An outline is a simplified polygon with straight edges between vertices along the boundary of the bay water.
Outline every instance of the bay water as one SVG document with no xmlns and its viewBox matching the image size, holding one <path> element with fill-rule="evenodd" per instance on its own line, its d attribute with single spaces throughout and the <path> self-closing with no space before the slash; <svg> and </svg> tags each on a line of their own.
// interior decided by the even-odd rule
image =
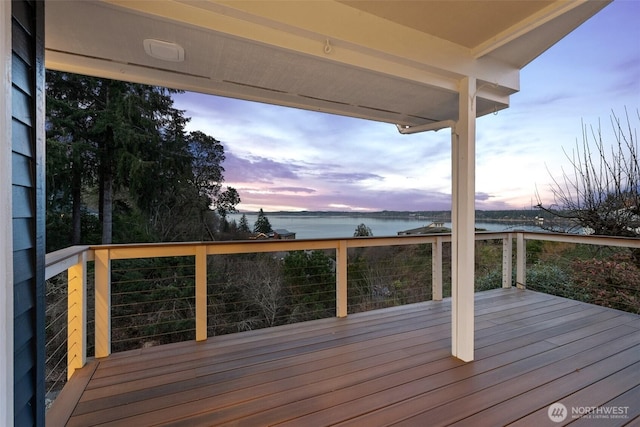
<svg viewBox="0 0 640 427">
<path fill-rule="evenodd" d="M 398 232 L 421 227 L 429 225 L 432 221 L 423 219 L 385 219 L 381 218 L 334 215 L 303 215 L 272 213 L 265 214 L 274 230 L 279 229 L 285 229 L 296 234 L 296 239 L 325 238 L 334 238 L 353 237 L 355 230 L 359 224 L 364 224 L 371 229 L 372 234 L 377 237 L 396 236 Z M 476 224 L 476 228 L 498 232 L 515 230 L 542 231 L 539 227 L 529 224 L 508 222 L 492 223 L 485 222 Z M 249 227 L 252 230 L 257 217 L 256 213 L 245 213 Z M 238 224 L 243 214 L 235 213 L 226 215 L 229 221 L 235 220 Z M 445 222 L 443 226 L 451 228 L 451 222 Z"/>
</svg>

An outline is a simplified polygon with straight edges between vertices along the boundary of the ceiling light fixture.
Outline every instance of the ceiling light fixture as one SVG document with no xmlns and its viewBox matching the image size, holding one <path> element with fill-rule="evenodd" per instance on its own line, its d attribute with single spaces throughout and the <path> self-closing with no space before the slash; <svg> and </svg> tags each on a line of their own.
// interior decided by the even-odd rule
<svg viewBox="0 0 640 427">
<path fill-rule="evenodd" d="M 145 51 L 151 57 L 165 61 L 174 62 L 184 62 L 184 48 L 176 43 L 169 42 L 152 39 L 145 39 L 143 43 Z"/>
</svg>

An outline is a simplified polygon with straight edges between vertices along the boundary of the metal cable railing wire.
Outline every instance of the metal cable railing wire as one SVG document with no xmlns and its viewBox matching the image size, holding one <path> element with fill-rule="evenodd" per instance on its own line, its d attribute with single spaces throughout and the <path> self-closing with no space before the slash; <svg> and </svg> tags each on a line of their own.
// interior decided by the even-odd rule
<svg viewBox="0 0 640 427">
<path fill-rule="evenodd" d="M 66 274 L 59 274 L 46 281 L 45 285 L 46 289 L 45 328 L 45 392 L 49 401 L 53 400 L 57 394 L 63 387 L 66 382 L 67 373 L 67 289 Z"/>
<path fill-rule="evenodd" d="M 318 251 L 295 251 L 297 252 L 215 256 L 209 259 L 210 272 L 208 284 L 208 335 L 216 335 L 273 326 L 318 318 L 335 316 L 335 261 L 329 254 Z"/>
<path fill-rule="evenodd" d="M 169 257 L 132 260 L 113 260 L 111 289 L 112 351 L 123 351 L 129 349 L 193 339 L 195 335 L 195 267 L 192 257 Z"/>
<path fill-rule="evenodd" d="M 532 240 L 527 242 L 527 254 L 526 287 L 530 289 L 580 301 L 634 313 L 640 314 L 640 261 L 636 256 L 636 250 L 630 248 L 592 245 L 588 244 L 546 242 Z"/>
<path fill-rule="evenodd" d="M 430 245 L 412 245 L 395 247 L 357 248 L 349 250 L 348 279 L 348 312 L 352 313 L 430 300 L 432 296 L 431 282 L 432 278 L 431 251 Z"/>
</svg>

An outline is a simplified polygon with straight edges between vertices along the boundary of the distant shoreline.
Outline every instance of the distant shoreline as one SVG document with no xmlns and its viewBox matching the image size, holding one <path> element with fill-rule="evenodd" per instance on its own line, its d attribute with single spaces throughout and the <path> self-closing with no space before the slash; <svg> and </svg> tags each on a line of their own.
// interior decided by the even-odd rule
<svg viewBox="0 0 640 427">
<path fill-rule="evenodd" d="M 325 217 L 345 217 L 387 219 L 409 219 L 451 222 L 451 211 L 386 211 L 366 212 L 340 211 L 282 211 L 264 212 L 267 216 L 272 215 L 276 216 Z M 533 221 L 543 213 L 537 210 L 476 210 L 476 221 L 480 222 L 484 221 L 497 222 L 526 222 Z M 240 214 L 257 215 L 259 212 L 245 211 L 240 211 L 235 214 Z"/>
</svg>

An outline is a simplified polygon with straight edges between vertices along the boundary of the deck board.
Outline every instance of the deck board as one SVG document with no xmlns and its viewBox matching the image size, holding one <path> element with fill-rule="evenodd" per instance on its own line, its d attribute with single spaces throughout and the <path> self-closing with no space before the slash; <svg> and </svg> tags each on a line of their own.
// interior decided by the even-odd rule
<svg viewBox="0 0 640 427">
<path fill-rule="evenodd" d="M 302 425 L 462 425 L 538 425 L 550 421 L 545 413 L 550 404 L 560 400 L 569 405 L 606 405 L 631 406 L 640 396 L 640 316 L 534 292 L 511 289 L 499 289 L 476 294 L 475 362 L 464 363 L 450 356 L 450 301 L 430 302 L 355 314 L 343 319 L 334 318 L 210 338 L 205 342 L 186 342 L 115 354 L 82 369 L 77 381 L 73 377 L 46 417 L 60 426 L 69 414 L 67 426 L 121 426 Z M 623 425 L 640 416 L 640 405 L 634 405 L 625 419 L 611 420 L 610 425 Z M 592 419 L 568 419 L 589 426 Z"/>
</svg>

